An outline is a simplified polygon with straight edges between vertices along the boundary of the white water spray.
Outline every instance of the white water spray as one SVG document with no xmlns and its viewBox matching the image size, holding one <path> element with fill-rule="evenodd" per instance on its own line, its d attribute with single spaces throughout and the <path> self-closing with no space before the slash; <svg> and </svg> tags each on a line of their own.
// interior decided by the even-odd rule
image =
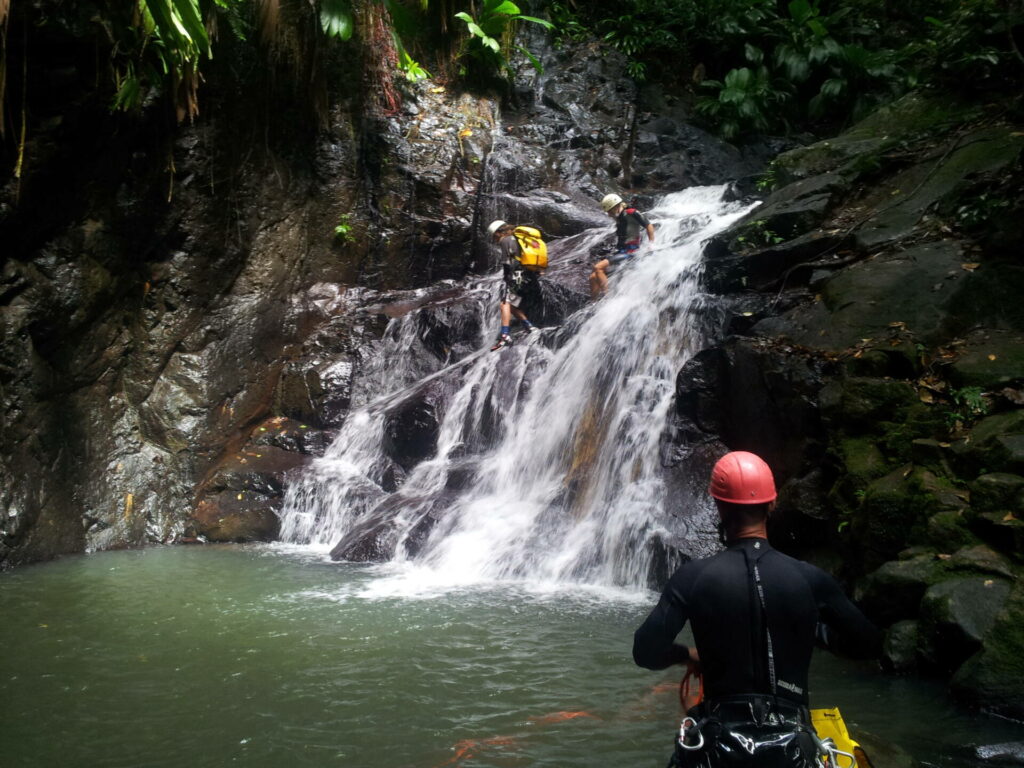
<svg viewBox="0 0 1024 768">
<path fill-rule="evenodd" d="M 561 348 L 549 351 L 534 334 L 527 343 L 462 362 L 456 376 L 433 374 L 431 386 L 439 386 L 440 432 L 434 457 L 418 464 L 395 493 L 383 489 L 387 461 L 381 448 L 387 407 L 421 385 L 398 382 L 391 394 L 352 413 L 333 445 L 305 476 L 289 488 L 282 523 L 282 540 L 324 546 L 369 532 L 359 526 L 377 526 L 396 561 L 404 561 L 424 580 L 453 586 L 508 579 L 638 586 L 646 581 L 652 555 L 646 543 L 656 533 L 665 491 L 658 451 L 679 368 L 703 344 L 698 321 L 701 305 L 698 283 L 703 242 L 743 215 L 749 207 L 721 201 L 723 188 L 691 188 L 665 197 L 648 215 L 656 227 L 656 243 L 613 273 L 608 296 L 568 319 L 560 334 Z M 456 494 L 446 490 L 456 457 L 463 462 L 474 458 L 475 480 Z M 478 305 L 485 317 L 496 314 L 496 298 Z M 490 445 L 480 435 L 487 431 L 500 437 Z"/>
</svg>

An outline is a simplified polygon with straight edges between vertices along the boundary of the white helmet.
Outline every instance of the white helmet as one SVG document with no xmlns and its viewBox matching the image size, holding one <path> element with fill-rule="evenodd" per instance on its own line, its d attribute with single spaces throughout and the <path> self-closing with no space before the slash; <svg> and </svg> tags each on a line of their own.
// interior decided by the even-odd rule
<svg viewBox="0 0 1024 768">
<path fill-rule="evenodd" d="M 622 198 L 618 195 L 614 193 L 609 193 L 601 200 L 601 206 L 604 212 L 608 212 L 623 202 Z"/>
<path fill-rule="evenodd" d="M 503 220 L 495 220 L 489 225 L 487 230 L 488 236 L 493 236 L 497 231 L 499 229 L 507 223 Z"/>
</svg>

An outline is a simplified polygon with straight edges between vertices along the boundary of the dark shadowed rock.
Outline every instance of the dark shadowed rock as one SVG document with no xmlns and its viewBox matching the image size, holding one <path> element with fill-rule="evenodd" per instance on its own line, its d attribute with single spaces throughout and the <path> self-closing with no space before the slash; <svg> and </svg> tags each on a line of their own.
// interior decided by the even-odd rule
<svg viewBox="0 0 1024 768">
<path fill-rule="evenodd" d="M 992 712 L 1019 720 L 1024 719 L 1024 583 L 1018 579 L 984 639 L 984 647 L 960 667 L 954 676 L 951 685 L 953 692 L 968 702 Z"/>
<path fill-rule="evenodd" d="M 919 622 L 924 658 L 930 665 L 951 673 L 981 647 L 983 638 L 993 625 L 997 614 L 1002 608 L 1010 591 L 1010 584 L 1002 579 L 977 577 L 946 580 L 929 587 L 921 602 Z"/>
<path fill-rule="evenodd" d="M 784 315 L 763 321 L 753 329 L 763 335 L 784 336 L 799 344 L 818 349 L 841 352 L 867 340 L 889 341 L 895 328 L 906 328 L 924 343 L 933 344 L 944 338 L 956 325 L 954 320 L 959 304 L 958 294 L 972 279 L 971 273 L 961 268 L 964 258 L 959 246 L 951 242 L 934 242 L 910 247 L 906 250 L 863 261 L 839 272 L 825 283 L 821 290 L 821 300 L 799 307 Z"/>
<path fill-rule="evenodd" d="M 856 592 L 857 600 L 874 620 L 883 625 L 890 624 L 900 620 L 916 618 L 921 600 L 928 588 L 944 579 L 947 571 L 945 563 L 931 554 L 922 554 L 909 559 L 887 562 L 863 579 Z"/>
<path fill-rule="evenodd" d="M 888 670 L 898 673 L 910 672 L 916 669 L 920 633 L 918 621 L 907 619 L 895 622 L 886 632 L 883 648 L 883 664 Z"/>
</svg>

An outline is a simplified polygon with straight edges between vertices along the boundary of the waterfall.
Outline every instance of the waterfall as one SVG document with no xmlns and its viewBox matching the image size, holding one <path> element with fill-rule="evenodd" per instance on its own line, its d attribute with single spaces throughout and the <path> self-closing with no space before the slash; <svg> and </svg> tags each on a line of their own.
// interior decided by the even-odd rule
<svg viewBox="0 0 1024 768">
<path fill-rule="evenodd" d="M 722 201 L 722 187 L 701 187 L 667 195 L 647 214 L 656 227 L 656 243 L 613 273 L 608 295 L 576 312 L 560 327 L 523 337 L 512 347 L 493 354 L 486 349 L 495 331 L 497 275 L 470 287 L 480 318 L 479 352 L 413 380 L 403 356 L 415 341 L 417 312 L 392 320 L 374 380 L 377 398 L 354 410 L 327 453 L 289 487 L 282 516 L 282 540 L 303 544 L 363 543 L 374 555 L 412 566 L 451 585 L 510 579 L 634 586 L 645 583 L 652 555 L 647 542 L 661 531 L 665 486 L 658 448 L 674 394 L 676 374 L 686 360 L 706 343 L 700 319 L 706 304 L 698 289 L 703 242 L 743 215 L 750 206 Z M 387 474 L 392 463 L 383 449 L 388 415 L 395 405 L 427 391 L 438 415 L 436 450 L 392 488 Z M 583 234 L 573 244 L 578 253 L 607 235 L 608 227 Z M 398 379 L 381 378 L 381 371 L 396 371 Z"/>
</svg>

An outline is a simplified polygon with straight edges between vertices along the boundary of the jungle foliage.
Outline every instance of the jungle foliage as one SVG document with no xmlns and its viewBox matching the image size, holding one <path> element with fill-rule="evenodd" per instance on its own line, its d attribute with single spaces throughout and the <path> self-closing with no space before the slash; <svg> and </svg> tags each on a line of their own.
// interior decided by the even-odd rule
<svg viewBox="0 0 1024 768">
<path fill-rule="evenodd" d="M 199 112 L 198 94 L 208 63 L 226 36 L 259 41 L 273 61 L 289 61 L 310 83 L 323 72 L 318 59 L 332 56 L 351 57 L 368 81 L 366 91 L 384 93 L 379 100 L 387 110 L 396 107 L 398 97 L 391 79 L 396 74 L 413 81 L 431 76 L 428 66 L 444 79 L 458 78 L 472 85 L 499 85 L 514 74 L 512 59 L 521 54 L 530 66 L 540 69 L 538 57 L 515 41 L 517 25 L 528 22 L 552 30 L 552 22 L 529 14 L 525 1 L 499 0 L 89 0 L 71 5 L 55 0 L 0 0 L 0 106 L 4 105 L 4 73 L 20 68 L 24 62 L 9 61 L 6 41 L 13 22 L 24 28 L 61 27 L 76 38 L 93 37 L 104 69 L 109 75 L 112 110 L 133 111 L 155 99 L 167 98 L 175 104 L 178 120 L 193 119 Z M 0 107 L 0 135 L 9 126 Z"/>
<path fill-rule="evenodd" d="M 542 68 L 537 54 L 516 43 L 523 23 L 554 32 L 556 39 L 596 40 L 625 54 L 629 73 L 639 81 L 654 81 L 696 100 L 698 113 L 729 139 L 764 132 L 834 130 L 910 88 L 922 86 L 1020 94 L 1024 80 L 1024 0 L 713 0 L 265 0 L 89 0 L 71 5 L 54 0 L 0 0 L 0 134 L 14 125 L 4 118 L 4 83 L 20 65 L 7 59 L 7 39 L 13 18 L 20 13 L 23 24 L 74 26 L 78 35 L 90 27 L 98 42 L 98 56 L 107 56 L 113 109 L 131 111 L 161 96 L 175 103 L 179 122 L 196 116 L 204 68 L 226 36 L 260 41 L 273 56 L 306 63 L 303 76 L 311 83 L 323 73 L 313 58 L 352 56 L 384 110 L 394 109 L 400 98 L 391 78 L 458 80 L 470 86 L 503 87 L 515 76 L 515 64 Z"/>
<path fill-rule="evenodd" d="M 698 92 L 698 111 L 727 138 L 767 131 L 834 129 L 860 117 L 878 104 L 918 85 L 1019 94 L 1024 77 L 1024 58 L 1020 49 L 1024 34 L 1024 2 L 1020 0 L 912 0 L 900 3 L 881 0 L 593 0 L 586 3 L 556 0 L 550 10 L 563 35 L 576 36 L 590 30 L 629 58 L 629 69 L 636 78 L 671 83 Z"/>
</svg>

